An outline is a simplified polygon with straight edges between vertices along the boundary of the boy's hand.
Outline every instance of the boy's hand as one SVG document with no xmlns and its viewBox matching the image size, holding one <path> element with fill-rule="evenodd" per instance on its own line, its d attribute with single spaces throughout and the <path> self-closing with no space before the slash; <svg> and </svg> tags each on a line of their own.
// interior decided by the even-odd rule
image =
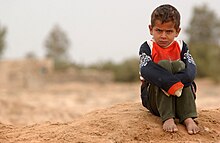
<svg viewBox="0 0 220 143">
<path fill-rule="evenodd" d="M 175 95 L 178 97 L 180 97 L 182 93 L 182 89 L 184 88 L 181 88 L 179 89 L 175 92 Z"/>
<path fill-rule="evenodd" d="M 177 95 L 175 96 L 180 97 L 182 93 L 182 89 L 184 88 L 181 88 L 177 90 L 174 95 Z M 168 94 L 165 90 L 161 89 L 165 95 L 170 96 L 170 94 Z"/>
</svg>

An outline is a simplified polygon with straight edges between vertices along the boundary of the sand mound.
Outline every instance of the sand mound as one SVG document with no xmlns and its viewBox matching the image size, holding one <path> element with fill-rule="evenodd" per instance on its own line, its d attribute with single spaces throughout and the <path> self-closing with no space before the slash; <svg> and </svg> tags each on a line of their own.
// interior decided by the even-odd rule
<svg viewBox="0 0 220 143">
<path fill-rule="evenodd" d="M 64 123 L 56 123 L 46 122 L 42 124 L 37 124 L 26 126 L 16 126 L 10 125 L 0 124 L 0 142 L 3 143 L 9 142 L 24 143 L 55 143 L 78 142 L 82 143 L 86 142 L 91 143 L 91 142 L 98 143 L 126 143 L 133 142 L 131 143 L 148 142 L 220 142 L 220 109 L 206 110 L 199 110 L 199 117 L 197 120 L 201 129 L 200 133 L 196 135 L 188 135 L 184 126 L 180 124 L 177 125 L 179 129 L 178 133 L 167 133 L 162 130 L 161 122 L 159 118 L 154 116 L 147 111 L 140 103 L 127 103 L 125 104 L 119 104 L 105 109 L 97 110 L 89 113 L 70 122 Z"/>
</svg>

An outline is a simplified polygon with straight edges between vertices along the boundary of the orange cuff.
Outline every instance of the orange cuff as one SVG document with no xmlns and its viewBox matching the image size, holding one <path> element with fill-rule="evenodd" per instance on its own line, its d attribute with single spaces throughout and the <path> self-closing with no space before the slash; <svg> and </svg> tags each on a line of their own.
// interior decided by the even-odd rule
<svg viewBox="0 0 220 143">
<path fill-rule="evenodd" d="M 169 94 L 174 95 L 177 90 L 184 87 L 184 85 L 180 82 L 178 82 L 176 83 L 170 87 L 170 89 L 168 91 Z"/>
</svg>

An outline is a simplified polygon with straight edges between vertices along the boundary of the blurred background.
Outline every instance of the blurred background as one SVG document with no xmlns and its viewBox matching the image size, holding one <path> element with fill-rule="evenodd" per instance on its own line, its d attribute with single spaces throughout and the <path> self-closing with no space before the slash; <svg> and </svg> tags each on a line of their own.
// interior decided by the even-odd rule
<svg viewBox="0 0 220 143">
<path fill-rule="evenodd" d="M 0 0 L 0 110 L 0 122 L 11 124 L 29 124 L 46 121 L 58 121 L 62 122 L 69 121 L 83 114 L 95 109 L 107 107 L 118 103 L 127 102 L 140 102 L 139 91 L 140 84 L 139 79 L 139 60 L 138 53 L 140 45 L 146 40 L 151 38 L 148 28 L 152 11 L 158 6 L 162 4 L 170 4 L 176 7 L 179 11 L 181 15 L 181 32 L 178 39 L 183 39 L 188 45 L 197 65 L 198 69 L 197 77 L 198 93 L 197 104 L 199 108 L 215 108 L 220 106 L 217 102 L 220 97 L 219 93 L 220 89 L 220 68 L 219 64 L 220 58 L 220 17 L 219 0 L 214 0 L 210 1 L 206 0 L 185 0 L 171 1 L 122 0 L 118 1 L 96 0 L 91 1 L 79 0 L 6 0 L 8 1 Z"/>
</svg>

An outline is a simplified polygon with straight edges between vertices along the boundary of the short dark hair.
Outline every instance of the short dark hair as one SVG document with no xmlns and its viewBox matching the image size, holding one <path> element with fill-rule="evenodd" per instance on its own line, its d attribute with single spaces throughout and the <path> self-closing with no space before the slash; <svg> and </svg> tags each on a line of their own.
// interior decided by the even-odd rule
<svg viewBox="0 0 220 143">
<path fill-rule="evenodd" d="M 162 5 L 158 7 L 152 12 L 151 17 L 151 25 L 154 26 L 155 26 L 155 21 L 157 20 L 161 21 L 162 24 L 168 22 L 172 21 L 175 25 L 175 29 L 178 29 L 180 25 L 180 14 L 176 8 L 168 4 L 163 4 L 165 5 Z"/>
</svg>

